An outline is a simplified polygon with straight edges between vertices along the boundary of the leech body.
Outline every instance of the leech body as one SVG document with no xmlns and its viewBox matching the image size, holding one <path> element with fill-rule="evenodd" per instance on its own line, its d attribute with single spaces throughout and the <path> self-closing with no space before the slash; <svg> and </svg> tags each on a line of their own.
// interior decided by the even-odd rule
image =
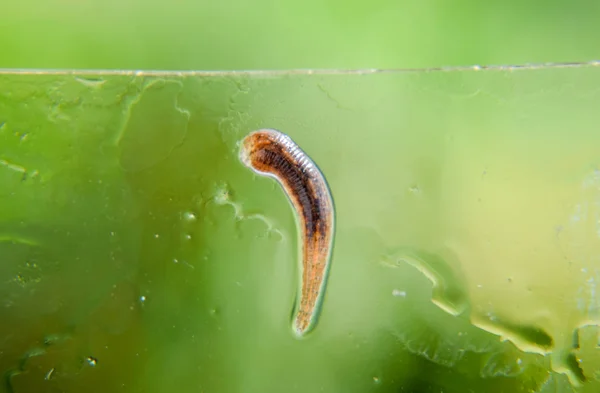
<svg viewBox="0 0 600 393">
<path fill-rule="evenodd" d="M 240 151 L 240 159 L 248 167 L 258 174 L 275 178 L 283 187 L 296 212 L 300 228 L 302 251 L 301 277 L 299 299 L 293 324 L 295 332 L 299 335 L 303 335 L 313 328 L 316 323 L 324 294 L 330 262 L 334 228 L 334 206 L 330 191 L 324 176 L 315 164 L 287 135 L 275 130 L 263 129 L 251 133 L 243 139 Z"/>
</svg>

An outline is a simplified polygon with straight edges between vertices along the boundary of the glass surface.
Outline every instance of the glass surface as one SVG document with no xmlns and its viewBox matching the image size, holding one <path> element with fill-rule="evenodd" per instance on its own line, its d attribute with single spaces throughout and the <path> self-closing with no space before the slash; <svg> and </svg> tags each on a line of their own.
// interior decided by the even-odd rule
<svg viewBox="0 0 600 393">
<path fill-rule="evenodd" d="M 591 64 L 572 67 L 476 68 L 408 72 L 186 73 L 86 73 L 4 72 L 0 77 L 0 368 L 5 376 L 0 391 L 11 392 L 431 392 L 597 392 L 600 387 L 600 294 L 597 289 L 600 272 L 600 67 Z M 251 131 L 265 126 L 289 134 L 319 166 L 330 185 L 336 209 L 336 228 L 331 273 L 319 323 L 305 339 L 296 339 L 290 328 L 298 277 L 298 238 L 295 213 L 276 181 L 253 174 L 238 158 L 238 142 Z"/>
</svg>

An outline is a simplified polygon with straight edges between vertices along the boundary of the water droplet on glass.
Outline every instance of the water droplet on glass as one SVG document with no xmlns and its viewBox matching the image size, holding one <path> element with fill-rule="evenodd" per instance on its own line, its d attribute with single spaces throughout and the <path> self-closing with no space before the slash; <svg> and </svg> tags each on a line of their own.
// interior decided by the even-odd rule
<svg viewBox="0 0 600 393">
<path fill-rule="evenodd" d="M 192 212 L 184 212 L 183 214 L 183 218 L 185 221 L 192 222 L 197 220 L 197 216 Z"/>
<path fill-rule="evenodd" d="M 221 185 L 216 190 L 214 199 L 217 204 L 225 204 L 230 201 L 231 194 L 227 186 L 228 185 Z"/>
<path fill-rule="evenodd" d="M 409 192 L 415 194 L 420 194 L 421 192 L 421 190 L 418 185 L 414 185 L 408 188 Z"/>
<path fill-rule="evenodd" d="M 402 297 L 402 298 L 406 297 L 406 291 L 403 291 L 395 289 L 392 291 L 392 295 L 395 297 Z"/>
</svg>

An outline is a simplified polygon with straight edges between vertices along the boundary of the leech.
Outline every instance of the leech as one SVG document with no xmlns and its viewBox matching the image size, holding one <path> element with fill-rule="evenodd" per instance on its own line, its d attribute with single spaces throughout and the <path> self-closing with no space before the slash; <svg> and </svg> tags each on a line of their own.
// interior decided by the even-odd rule
<svg viewBox="0 0 600 393">
<path fill-rule="evenodd" d="M 328 185 L 322 173 L 312 160 L 286 135 L 276 130 L 262 129 L 251 133 L 243 139 L 240 151 L 240 159 L 248 167 L 258 174 L 275 178 L 284 189 L 295 210 L 301 236 L 301 268 L 299 293 L 293 325 L 294 332 L 301 336 L 310 331 L 316 324 L 324 295 L 330 263 L 334 229 L 334 205 Z"/>
</svg>

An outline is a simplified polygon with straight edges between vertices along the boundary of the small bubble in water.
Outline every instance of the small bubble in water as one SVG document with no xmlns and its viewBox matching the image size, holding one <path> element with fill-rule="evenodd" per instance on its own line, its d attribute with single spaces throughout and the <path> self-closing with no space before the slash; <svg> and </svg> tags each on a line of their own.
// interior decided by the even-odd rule
<svg viewBox="0 0 600 393">
<path fill-rule="evenodd" d="M 373 381 L 375 384 L 379 384 L 381 382 L 380 378 L 375 376 L 374 378 L 373 376 Z"/>
<path fill-rule="evenodd" d="M 146 297 L 143 295 L 139 297 L 141 298 L 139 299 L 141 303 L 144 303 L 146 301 Z"/>
<path fill-rule="evenodd" d="M 187 222 L 192 222 L 197 220 L 197 216 L 192 212 L 184 212 L 183 215 L 184 220 L 189 221 Z"/>
<path fill-rule="evenodd" d="M 186 240 L 191 240 L 192 236 L 189 234 L 187 234 L 184 236 Z"/>
<path fill-rule="evenodd" d="M 158 239 L 160 236 L 159 234 L 154 234 L 154 238 Z"/>
<path fill-rule="evenodd" d="M 86 358 L 86 362 L 92 367 L 95 367 L 97 364 L 98 360 L 95 358 L 91 356 L 90 356 Z"/>
</svg>

